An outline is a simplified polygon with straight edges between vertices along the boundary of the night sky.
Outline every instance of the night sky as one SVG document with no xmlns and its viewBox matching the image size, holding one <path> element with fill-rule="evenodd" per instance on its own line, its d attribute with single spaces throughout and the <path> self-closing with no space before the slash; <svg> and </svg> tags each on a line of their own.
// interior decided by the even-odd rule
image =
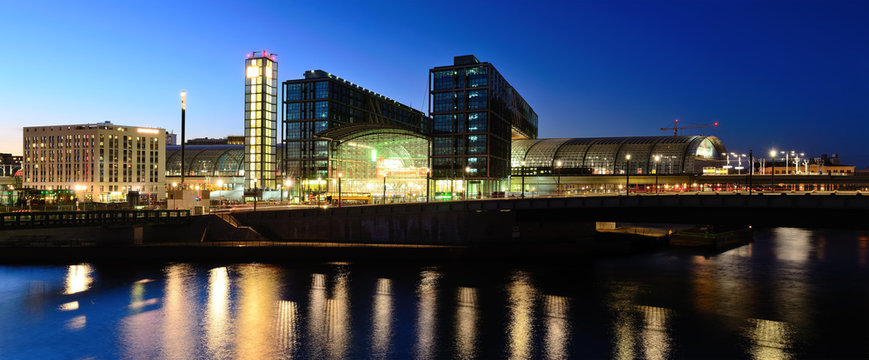
<svg viewBox="0 0 869 360">
<path fill-rule="evenodd" d="M 180 90 L 188 91 L 188 137 L 220 137 L 243 133 L 244 54 L 258 49 L 278 53 L 280 81 L 301 77 L 305 70 L 322 69 L 418 109 L 427 109 L 427 72 L 431 67 L 451 64 L 454 55 L 472 54 L 495 65 L 540 116 L 539 138 L 658 135 L 677 118 L 685 125 L 721 122 L 719 129 L 685 130 L 684 134 L 718 135 L 731 152 L 766 154 L 771 147 L 816 155 L 838 153 L 844 162 L 869 167 L 869 8 L 869 1 L 535 1 L 435 1 L 356 1 L 162 2 L 158 1 L 66 2 L 0 1 L 0 152 L 21 153 L 22 126 L 103 122 L 161 127 L 180 132 Z"/>
</svg>

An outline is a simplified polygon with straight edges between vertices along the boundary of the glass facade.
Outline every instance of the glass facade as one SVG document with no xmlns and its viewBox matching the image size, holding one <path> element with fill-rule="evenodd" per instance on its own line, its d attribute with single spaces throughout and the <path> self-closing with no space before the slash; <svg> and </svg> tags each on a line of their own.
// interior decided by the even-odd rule
<svg viewBox="0 0 869 360">
<path fill-rule="evenodd" d="M 245 62 L 246 67 L 245 74 L 245 138 L 244 149 L 245 165 L 244 172 L 246 189 L 276 189 L 276 169 L 277 159 L 276 155 L 277 139 L 277 85 L 278 73 L 277 62 L 274 61 L 275 55 L 264 52 L 259 57 L 255 51 Z"/>
<path fill-rule="evenodd" d="M 563 175 L 621 175 L 625 174 L 638 175 L 661 174 L 665 175 L 688 174 L 698 174 L 705 161 L 720 161 L 720 153 L 726 153 L 726 149 L 719 139 L 709 136 L 661 136 L 657 137 L 589 138 L 529 140 L 513 140 L 511 163 L 513 176 L 530 175 L 551 175 L 561 162 L 558 172 Z M 627 154 L 632 157 L 627 161 Z M 656 156 L 660 159 L 655 161 Z"/>
<path fill-rule="evenodd" d="M 283 105 L 285 110 L 284 125 L 284 141 L 286 145 L 283 165 L 286 172 L 284 177 L 298 179 L 307 184 L 304 180 L 329 179 L 334 173 L 335 146 L 330 139 L 323 138 L 317 135 L 333 129 L 360 124 L 388 125 L 404 128 L 419 134 L 430 134 L 432 124 L 429 118 L 419 111 L 321 70 L 306 71 L 303 79 L 290 80 L 283 83 L 284 89 Z"/>
<path fill-rule="evenodd" d="M 533 110 L 490 63 L 480 62 L 473 56 L 456 57 L 453 66 L 436 67 L 430 70 L 430 112 L 434 120 L 432 147 L 432 175 L 434 179 L 470 179 L 467 186 L 477 186 L 480 193 L 487 195 L 493 192 L 503 191 L 501 182 L 510 176 L 511 140 L 515 138 L 528 138 L 533 139 L 537 137 L 537 116 Z M 455 184 L 448 181 L 439 181 L 444 184 L 455 191 Z"/>
</svg>

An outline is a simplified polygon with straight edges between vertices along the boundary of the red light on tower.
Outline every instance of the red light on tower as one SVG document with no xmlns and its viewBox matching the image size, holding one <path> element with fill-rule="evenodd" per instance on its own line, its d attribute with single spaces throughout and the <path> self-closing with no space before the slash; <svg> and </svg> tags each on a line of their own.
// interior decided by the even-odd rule
<svg viewBox="0 0 869 360">
<path fill-rule="evenodd" d="M 717 127 L 719 123 L 718 122 L 714 122 L 714 124 L 712 124 L 716 127 Z"/>
<path fill-rule="evenodd" d="M 268 51 L 264 51 L 264 57 L 268 57 Z"/>
</svg>

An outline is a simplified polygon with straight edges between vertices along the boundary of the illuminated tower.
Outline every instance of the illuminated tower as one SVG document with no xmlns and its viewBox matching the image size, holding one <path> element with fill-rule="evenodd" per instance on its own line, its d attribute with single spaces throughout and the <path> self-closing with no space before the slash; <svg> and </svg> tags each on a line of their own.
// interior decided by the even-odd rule
<svg viewBox="0 0 869 360">
<path fill-rule="evenodd" d="M 271 54 L 266 51 L 247 54 L 245 76 L 245 134 L 244 161 L 245 189 L 276 189 L 276 179 L 277 97 L 278 65 L 275 59 L 277 54 Z"/>
</svg>

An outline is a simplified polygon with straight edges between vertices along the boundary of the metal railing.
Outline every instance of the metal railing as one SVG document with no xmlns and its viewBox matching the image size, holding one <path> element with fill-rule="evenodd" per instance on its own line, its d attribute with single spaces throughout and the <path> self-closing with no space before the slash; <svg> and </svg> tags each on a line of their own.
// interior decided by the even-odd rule
<svg viewBox="0 0 869 360">
<path fill-rule="evenodd" d="M 56 212 L 28 212 L 0 213 L 0 230 L 7 229 L 53 227 L 80 226 L 111 225 L 157 223 L 166 224 L 183 223 L 189 220 L 190 214 L 189 210 L 117 210 L 113 211 L 78 211 Z"/>
</svg>

